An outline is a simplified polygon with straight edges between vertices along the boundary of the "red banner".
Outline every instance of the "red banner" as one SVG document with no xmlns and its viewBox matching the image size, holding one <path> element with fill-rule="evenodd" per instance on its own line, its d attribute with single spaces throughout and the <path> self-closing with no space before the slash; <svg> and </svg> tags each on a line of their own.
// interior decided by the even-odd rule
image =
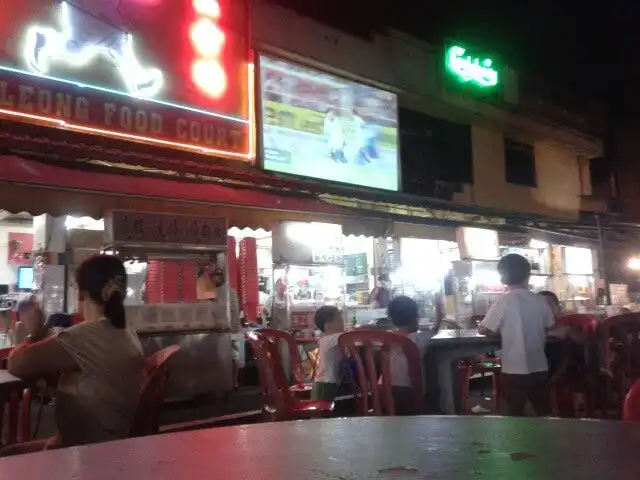
<svg viewBox="0 0 640 480">
<path fill-rule="evenodd" d="M 29 233 L 23 233 L 9 232 L 8 245 L 8 261 L 13 264 L 22 265 L 32 264 L 33 234 Z"/>
</svg>

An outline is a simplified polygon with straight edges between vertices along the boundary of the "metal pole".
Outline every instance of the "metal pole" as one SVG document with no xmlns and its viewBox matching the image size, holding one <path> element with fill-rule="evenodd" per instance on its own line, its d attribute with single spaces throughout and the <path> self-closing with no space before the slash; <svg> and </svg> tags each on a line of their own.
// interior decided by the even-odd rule
<svg viewBox="0 0 640 480">
<path fill-rule="evenodd" d="M 604 284 L 606 305 L 609 306 L 611 305 L 611 294 L 605 266 L 604 255 L 604 232 L 599 214 L 596 214 L 595 217 L 597 226 L 599 247 L 598 249 L 599 275 L 602 280 Z"/>
</svg>

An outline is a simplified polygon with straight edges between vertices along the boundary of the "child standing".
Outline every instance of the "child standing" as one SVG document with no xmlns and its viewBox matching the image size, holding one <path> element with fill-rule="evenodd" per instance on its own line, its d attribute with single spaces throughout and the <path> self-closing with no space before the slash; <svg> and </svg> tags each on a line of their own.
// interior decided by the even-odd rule
<svg viewBox="0 0 640 480">
<path fill-rule="evenodd" d="M 338 338 L 344 329 L 344 320 L 338 308 L 334 306 L 325 305 L 319 308 L 315 314 L 315 322 L 316 326 L 323 334 L 318 343 L 318 358 L 316 376 L 312 389 L 312 400 L 318 400 L 333 401 L 337 395 L 340 379 L 340 368 L 342 357 L 338 344 Z"/>
<path fill-rule="evenodd" d="M 547 332 L 555 326 L 554 315 L 546 300 L 528 289 L 530 274 L 530 263 L 523 257 L 516 254 L 510 254 L 501 258 L 498 264 L 498 270 L 503 284 L 509 289 L 500 299 L 493 304 L 478 328 L 479 333 L 485 335 L 500 335 L 502 342 L 502 388 L 508 416 L 524 416 L 527 401 L 531 402 L 536 416 L 545 416 L 551 414 L 551 407 L 549 389 L 548 366 L 545 350 Z"/>
</svg>

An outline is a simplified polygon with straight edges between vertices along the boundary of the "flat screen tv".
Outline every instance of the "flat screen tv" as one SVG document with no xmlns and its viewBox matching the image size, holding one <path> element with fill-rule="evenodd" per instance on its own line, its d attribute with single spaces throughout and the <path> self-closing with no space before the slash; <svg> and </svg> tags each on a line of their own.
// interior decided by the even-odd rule
<svg viewBox="0 0 640 480">
<path fill-rule="evenodd" d="M 20 290 L 34 290 L 34 267 L 28 266 L 22 266 L 18 268 L 18 277 L 17 288 Z"/>
</svg>

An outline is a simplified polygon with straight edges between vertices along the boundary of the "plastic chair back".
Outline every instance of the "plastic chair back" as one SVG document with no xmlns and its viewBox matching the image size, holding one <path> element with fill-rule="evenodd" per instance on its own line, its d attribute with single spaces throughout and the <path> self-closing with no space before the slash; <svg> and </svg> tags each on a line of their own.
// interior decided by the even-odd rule
<svg viewBox="0 0 640 480">
<path fill-rule="evenodd" d="M 558 317 L 556 320 L 556 324 L 562 326 L 567 326 L 573 328 L 579 328 L 584 333 L 594 332 L 598 325 L 598 319 L 595 315 L 587 314 L 567 314 Z"/>
<path fill-rule="evenodd" d="M 631 377 L 636 377 L 640 376 L 640 312 L 635 312 L 612 316 L 603 321 L 600 325 L 600 341 L 602 346 L 603 358 L 603 367 L 605 371 L 610 372 L 619 369 L 624 376 Z M 612 350 L 615 350 L 617 357 L 617 365 L 612 364 L 613 359 Z"/>
<path fill-rule="evenodd" d="M 249 332 L 245 335 L 252 347 L 256 356 L 257 360 L 262 392 L 264 399 L 266 412 L 270 414 L 274 420 L 283 420 L 288 419 L 294 405 L 294 399 L 290 391 L 278 345 L 270 340 L 268 336 L 263 334 L 261 329 L 260 331 Z"/>
<path fill-rule="evenodd" d="M 146 359 L 144 367 L 147 374 L 147 378 L 141 392 L 131 429 L 130 436 L 135 437 L 143 436 L 157 433 L 158 429 L 158 422 L 160 410 L 165 398 L 166 386 L 169 374 L 169 361 L 179 350 L 178 346 L 174 345 L 163 349 L 157 352 Z"/>
<path fill-rule="evenodd" d="M 299 385 L 303 385 L 305 381 L 305 375 L 302 368 L 302 362 L 300 352 L 295 338 L 289 333 L 281 330 L 264 328 L 257 331 L 267 339 L 273 343 L 279 348 L 283 343 L 286 347 L 289 354 L 289 359 L 290 369 L 293 376 L 293 380 Z"/>
<path fill-rule="evenodd" d="M 419 350 L 415 343 L 405 335 L 397 333 L 369 330 L 353 330 L 343 333 L 339 338 L 339 345 L 342 352 L 355 359 L 357 376 L 357 388 L 356 397 L 360 415 L 396 415 L 396 407 L 393 395 L 391 368 L 391 360 L 393 355 L 405 355 L 411 385 L 410 404 L 414 414 L 422 414 L 424 402 L 424 385 L 421 366 L 422 362 Z M 376 367 L 375 354 L 379 355 L 380 372 Z M 371 406 L 369 402 L 369 392 L 371 396 Z"/>
</svg>

